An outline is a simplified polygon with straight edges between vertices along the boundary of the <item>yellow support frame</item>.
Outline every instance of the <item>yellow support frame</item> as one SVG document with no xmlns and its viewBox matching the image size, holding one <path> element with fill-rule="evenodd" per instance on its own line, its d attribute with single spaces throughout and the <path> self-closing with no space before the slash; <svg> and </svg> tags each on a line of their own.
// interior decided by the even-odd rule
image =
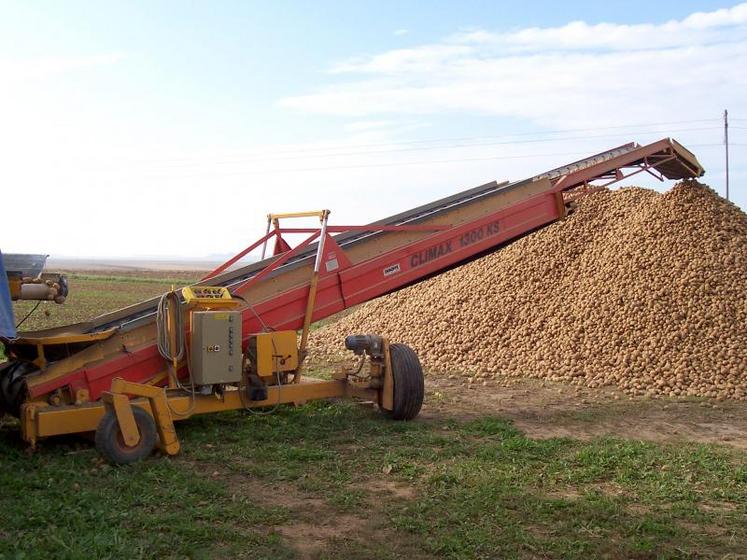
<svg viewBox="0 0 747 560">
<path fill-rule="evenodd" d="M 140 436 L 136 425 L 128 395 L 142 398 L 147 400 L 159 434 L 159 444 L 163 452 L 172 456 L 179 452 L 180 446 L 174 425 L 170 407 L 168 394 L 166 389 L 149 385 L 129 382 L 117 377 L 112 383 L 112 390 L 102 394 L 102 401 L 106 409 L 111 410 L 115 413 L 126 444 L 131 447 L 137 444 Z"/>
<path fill-rule="evenodd" d="M 321 210 L 317 211 L 304 211 L 300 212 L 278 213 L 274 213 L 268 214 L 268 221 L 290 218 L 318 217 L 321 219 L 331 211 L 328 210 Z"/>
<path fill-rule="evenodd" d="M 21 406 L 21 429 L 23 439 L 34 445 L 41 438 L 65 434 L 91 432 L 95 430 L 107 410 L 114 410 L 127 445 L 136 445 L 139 437 L 131 406 L 138 406 L 152 415 L 157 425 L 162 452 L 171 455 L 178 453 L 180 446 L 174 425 L 175 421 L 183 420 L 195 415 L 247 408 L 258 408 L 305 401 L 332 398 L 357 398 L 382 403 L 392 399 L 381 398 L 380 390 L 346 380 L 318 380 L 306 378 L 300 383 L 269 386 L 267 398 L 261 401 L 251 401 L 237 389 L 224 391 L 222 400 L 213 395 L 186 394 L 182 391 L 129 382 L 118 378 L 113 381 L 111 391 L 104 394 L 101 401 L 79 405 L 54 406 L 33 402 Z M 178 411 L 188 411 L 182 414 Z"/>
</svg>

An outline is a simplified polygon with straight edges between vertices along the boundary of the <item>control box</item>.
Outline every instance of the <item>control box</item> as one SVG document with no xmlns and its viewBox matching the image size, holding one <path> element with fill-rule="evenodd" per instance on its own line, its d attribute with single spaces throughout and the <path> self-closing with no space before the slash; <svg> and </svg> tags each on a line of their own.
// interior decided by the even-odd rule
<svg viewBox="0 0 747 560">
<path fill-rule="evenodd" d="M 261 377 L 272 377 L 279 373 L 295 371 L 299 365 L 299 360 L 297 344 L 297 331 L 273 331 L 249 336 L 247 351 L 249 359 L 254 362 L 257 375 Z"/>
<path fill-rule="evenodd" d="M 191 316 L 191 334 L 190 364 L 193 383 L 197 385 L 236 383 L 240 381 L 242 376 L 242 355 L 241 351 L 242 331 L 241 311 L 192 311 Z"/>
</svg>

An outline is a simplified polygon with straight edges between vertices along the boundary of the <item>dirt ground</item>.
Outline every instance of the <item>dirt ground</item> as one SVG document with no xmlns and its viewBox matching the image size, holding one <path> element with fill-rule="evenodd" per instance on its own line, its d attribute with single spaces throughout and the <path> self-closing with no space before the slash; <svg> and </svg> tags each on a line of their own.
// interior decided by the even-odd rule
<svg viewBox="0 0 747 560">
<path fill-rule="evenodd" d="M 427 397 L 421 417 L 452 416 L 458 418 L 469 418 L 488 414 L 508 418 L 531 438 L 571 437 L 584 440 L 600 436 L 609 436 L 657 442 L 671 442 L 684 441 L 723 444 L 747 450 L 747 403 L 738 401 L 718 401 L 711 399 L 632 398 L 612 388 L 599 388 L 593 389 L 531 379 L 518 379 L 505 382 L 486 381 L 486 385 L 465 383 L 459 378 L 428 376 L 426 380 Z"/>
<path fill-rule="evenodd" d="M 486 415 L 508 418 L 531 438 L 570 437 L 584 440 L 604 436 L 671 443 L 690 441 L 722 444 L 747 450 L 747 402 L 694 399 L 631 398 L 611 388 L 591 389 L 544 381 L 523 379 L 489 383 L 485 385 L 465 384 L 462 379 L 431 376 L 426 378 L 426 400 L 419 418 L 426 422 L 450 417 L 464 421 Z M 223 467 L 215 464 L 213 476 L 226 477 L 235 492 L 249 494 L 260 503 L 284 506 L 299 514 L 301 519 L 287 526 L 267 527 L 268 534 L 277 530 L 302 559 L 324 558 L 333 542 L 337 554 L 330 557 L 344 557 L 347 552 L 361 551 L 361 546 L 384 550 L 398 557 L 427 558 L 421 551 L 386 527 L 386 515 L 381 503 L 407 502 L 415 492 L 410 486 L 390 480 L 385 474 L 360 481 L 360 488 L 369 495 L 379 497 L 361 515 L 360 510 L 341 512 L 321 498 L 288 485 L 278 486 L 266 485 L 249 476 L 226 472 Z"/>
</svg>

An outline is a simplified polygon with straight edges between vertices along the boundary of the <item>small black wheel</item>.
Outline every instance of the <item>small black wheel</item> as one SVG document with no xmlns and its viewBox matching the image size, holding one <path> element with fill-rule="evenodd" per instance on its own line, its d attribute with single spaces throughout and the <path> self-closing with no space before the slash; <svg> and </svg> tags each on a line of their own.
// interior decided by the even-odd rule
<svg viewBox="0 0 747 560">
<path fill-rule="evenodd" d="M 394 385 L 393 411 L 383 411 L 391 418 L 395 420 L 410 420 L 416 417 L 421 409 L 424 398 L 424 377 L 422 368 L 416 353 L 409 346 L 402 344 L 391 344 L 389 347 Z"/>
<path fill-rule="evenodd" d="M 108 460 L 115 464 L 128 464 L 142 460 L 151 454 L 156 444 L 156 428 L 154 420 L 149 413 L 139 407 L 132 407 L 135 420 L 141 438 L 136 445 L 131 447 L 126 444 L 115 414 L 113 410 L 107 411 L 100 421 L 95 433 L 95 442 L 97 450 Z"/>
<path fill-rule="evenodd" d="M 35 365 L 23 362 L 13 362 L 0 368 L 0 409 L 4 409 L 9 414 L 16 417 L 20 417 L 20 408 L 26 397 L 26 376 L 35 370 Z"/>
</svg>

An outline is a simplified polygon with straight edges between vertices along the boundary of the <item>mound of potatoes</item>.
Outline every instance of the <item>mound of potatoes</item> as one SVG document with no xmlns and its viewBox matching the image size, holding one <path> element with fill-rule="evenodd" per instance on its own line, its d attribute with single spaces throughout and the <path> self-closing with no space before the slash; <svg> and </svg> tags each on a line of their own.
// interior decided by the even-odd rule
<svg viewBox="0 0 747 560">
<path fill-rule="evenodd" d="M 633 395 L 703 396 L 736 399 L 747 399 L 747 215 L 703 184 L 687 180 L 663 194 L 637 187 L 598 191 L 579 198 L 577 209 L 569 217 L 518 241 L 501 250 L 426 281 L 365 304 L 346 317 L 311 333 L 312 359 L 332 361 L 344 355 L 343 338 L 350 333 L 378 333 L 415 348 L 428 375 L 462 375 L 472 380 L 508 377 L 537 377 L 589 386 L 614 385 Z"/>
</svg>

